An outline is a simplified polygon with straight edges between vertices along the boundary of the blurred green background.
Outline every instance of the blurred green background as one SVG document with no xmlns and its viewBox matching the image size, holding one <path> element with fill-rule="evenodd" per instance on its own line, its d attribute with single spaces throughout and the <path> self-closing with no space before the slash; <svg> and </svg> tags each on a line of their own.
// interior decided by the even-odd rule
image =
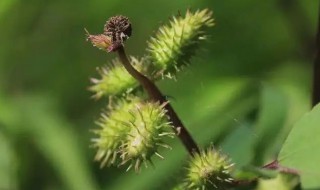
<svg viewBox="0 0 320 190">
<path fill-rule="evenodd" d="M 166 23 L 172 15 L 177 15 L 179 11 L 183 14 L 187 8 L 196 9 L 209 8 L 214 11 L 216 25 L 210 32 L 210 37 L 194 59 L 191 66 L 179 74 L 177 82 L 166 80 L 158 83 L 163 93 L 173 97 L 172 104 L 196 140 L 202 147 L 212 142 L 224 152 L 231 156 L 238 167 L 250 164 L 260 166 L 275 158 L 280 147 L 294 122 L 310 109 L 312 68 L 318 7 L 318 1 L 278 0 L 261 1 L 251 0 L 231 0 L 227 1 L 211 0 L 163 0 L 159 1 L 151 0 L 108 0 L 76 1 L 54 0 L 0 0 L 0 178 L 0 190 L 33 189 L 56 190 L 60 189 L 71 190 L 121 190 L 125 189 L 140 190 L 167 189 L 182 177 L 183 167 L 186 162 L 187 153 L 178 140 L 172 140 L 173 151 L 159 150 L 166 160 L 154 158 L 155 168 L 144 169 L 137 175 L 132 171 L 125 173 L 125 168 L 109 168 L 99 169 L 99 163 L 92 162 L 95 150 L 90 148 L 91 129 L 95 128 L 94 120 L 98 118 L 100 110 L 106 106 L 106 100 L 95 101 L 89 98 L 93 95 L 86 89 L 90 86 L 89 77 L 97 77 L 96 67 L 105 64 L 115 56 L 98 50 L 85 41 L 84 27 L 92 33 L 102 33 L 103 26 L 108 17 L 118 14 L 128 15 L 133 25 L 133 35 L 126 44 L 127 52 L 132 55 L 141 56 L 145 54 L 146 42 L 162 23 Z"/>
</svg>

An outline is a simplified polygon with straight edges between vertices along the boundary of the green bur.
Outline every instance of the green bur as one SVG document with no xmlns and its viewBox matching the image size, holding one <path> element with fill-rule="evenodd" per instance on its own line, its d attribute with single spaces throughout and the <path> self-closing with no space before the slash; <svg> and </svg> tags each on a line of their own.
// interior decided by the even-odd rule
<svg viewBox="0 0 320 190">
<path fill-rule="evenodd" d="M 172 127 L 168 120 L 162 105 L 154 102 L 147 102 L 135 97 L 129 97 L 126 99 L 119 99 L 111 109 L 109 109 L 107 113 L 103 113 L 97 123 L 101 127 L 93 132 L 99 137 L 92 139 L 94 147 L 98 149 L 95 159 L 101 162 L 101 167 L 116 163 L 116 160 L 120 160 L 119 165 L 123 165 L 130 161 L 130 166 L 126 169 L 128 170 L 134 166 L 136 171 L 140 170 L 140 165 L 143 163 L 151 162 L 151 158 L 154 154 L 163 157 L 157 152 L 159 147 L 171 148 L 169 146 L 163 143 L 163 137 L 174 137 L 174 133 L 170 132 Z"/>
<path fill-rule="evenodd" d="M 148 43 L 148 50 L 153 64 L 155 75 L 169 76 L 170 77 L 175 73 L 188 64 L 189 64 L 191 58 L 199 47 L 201 41 L 206 40 L 206 30 L 210 27 L 214 26 L 214 21 L 212 17 L 212 12 L 207 9 L 193 13 L 189 10 L 184 17 L 181 16 L 173 17 L 172 21 L 167 25 L 160 27 L 158 31 L 155 36 Z"/>
<path fill-rule="evenodd" d="M 106 67 L 98 68 L 100 75 L 100 79 L 91 78 L 91 82 L 94 84 L 88 89 L 94 93 L 93 98 L 98 99 L 104 96 L 114 96 L 118 95 L 127 94 L 132 91 L 136 89 L 140 84 L 129 74 L 121 63 L 119 59 L 114 59 L 110 67 Z M 140 72 L 145 73 L 146 69 L 145 65 L 143 65 L 144 59 L 139 60 L 134 57 L 130 57 L 131 64 Z"/>
<path fill-rule="evenodd" d="M 222 154 L 220 151 L 216 150 L 212 147 L 211 147 L 206 150 L 202 150 L 199 154 L 195 154 L 193 158 L 190 160 L 187 172 L 187 177 L 185 181 L 186 189 L 204 190 L 211 189 L 225 189 L 232 184 L 233 180 L 231 176 L 232 168 L 233 164 L 232 164 L 227 156 Z"/>
</svg>

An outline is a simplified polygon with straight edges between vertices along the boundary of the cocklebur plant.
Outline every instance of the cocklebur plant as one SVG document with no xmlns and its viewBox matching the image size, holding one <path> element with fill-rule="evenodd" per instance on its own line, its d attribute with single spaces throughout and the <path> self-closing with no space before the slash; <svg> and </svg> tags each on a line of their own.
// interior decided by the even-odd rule
<svg viewBox="0 0 320 190">
<path fill-rule="evenodd" d="M 106 52 L 116 52 L 120 58 L 114 60 L 111 66 L 99 68 L 100 79 L 92 79 L 93 84 L 90 88 L 96 98 L 107 97 L 112 100 L 111 105 L 101 116 L 97 123 L 100 128 L 94 130 L 93 147 L 97 148 L 96 160 L 101 161 L 101 166 L 115 164 L 120 166 L 128 163 L 127 171 L 133 167 L 139 172 L 141 163 L 152 163 L 151 158 L 155 155 L 163 159 L 158 150 L 161 147 L 172 149 L 165 142 L 167 137 L 178 137 L 190 154 L 190 159 L 186 172 L 186 178 L 177 187 L 184 189 L 224 189 L 232 185 L 233 181 L 231 174 L 233 165 L 228 157 L 216 150 L 212 146 L 208 149 L 200 149 L 195 142 L 166 98 L 154 83 L 157 80 L 164 79 L 167 75 L 170 79 L 177 72 L 190 63 L 191 58 L 207 36 L 208 29 L 214 25 L 211 11 L 204 9 L 204 10 L 192 12 L 188 10 L 184 17 L 180 15 L 172 18 L 169 24 L 159 28 L 158 32 L 148 42 L 147 55 L 140 59 L 132 57 L 128 58 L 124 49 L 124 43 L 132 35 L 132 27 L 128 18 L 124 16 L 111 17 L 105 25 L 103 34 L 92 35 L 87 32 L 87 38 L 93 45 Z M 140 90 L 143 89 L 149 97 L 145 99 Z"/>
<path fill-rule="evenodd" d="M 109 110 L 102 113 L 100 118 L 97 122 L 97 125 L 101 127 L 92 131 L 99 137 L 92 139 L 94 147 L 98 149 L 95 159 L 101 162 L 101 167 L 115 163 L 118 157 L 121 157 L 120 166 L 130 161 L 128 169 L 129 169 L 134 165 L 137 171 L 142 162 L 151 162 L 151 156 L 154 154 L 162 157 L 157 151 L 158 146 L 159 147 L 171 148 L 162 142 L 164 137 L 173 137 L 174 133 L 170 132 L 171 125 L 167 120 L 165 112 L 163 108 L 164 105 L 160 105 L 156 102 L 145 101 L 136 96 L 128 96 L 128 97 L 116 100 L 113 104 L 109 106 Z"/>
</svg>

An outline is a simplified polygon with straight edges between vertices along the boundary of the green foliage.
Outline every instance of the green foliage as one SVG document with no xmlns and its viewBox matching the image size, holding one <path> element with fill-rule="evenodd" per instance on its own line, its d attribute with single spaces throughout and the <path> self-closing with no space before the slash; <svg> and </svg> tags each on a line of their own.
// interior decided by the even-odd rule
<svg viewBox="0 0 320 190">
<path fill-rule="evenodd" d="M 72 128 L 72 124 L 62 118 L 65 116 L 59 115 L 53 101 L 49 98 L 36 95 L 26 95 L 23 97 L 14 99 L 14 102 L 10 97 L 0 98 L 0 102 L 6 101 L 7 109 L 0 108 L 1 116 L 10 115 L 15 117 L 5 119 L 1 117 L 1 125 L 4 120 L 6 128 L 11 135 L 20 136 L 25 136 L 32 139 L 32 144 L 23 138 L 9 141 L 11 147 L 18 146 L 26 150 L 22 151 L 15 151 L 10 155 L 11 159 L 9 163 L 11 170 L 18 172 L 14 174 L 7 173 L 10 182 L 8 187 L 16 186 L 18 188 L 25 189 L 20 187 L 21 183 L 29 188 L 28 182 L 19 181 L 15 184 L 10 184 L 15 182 L 15 176 L 18 174 L 26 179 L 33 179 L 28 177 L 33 173 L 30 170 L 34 171 L 45 162 L 55 168 L 54 172 L 58 174 L 58 178 L 61 182 L 65 189 L 76 190 L 82 189 L 93 190 L 97 189 L 97 184 L 89 168 L 81 147 L 85 143 L 79 143 L 79 133 L 76 128 Z M 31 160 L 24 162 L 20 159 L 27 154 L 32 154 L 35 156 L 40 153 L 42 154 L 41 159 Z M 27 163 L 30 164 L 31 168 L 20 166 Z M 1 161 L 8 155 L 1 155 Z M 39 179 L 44 173 L 39 173 Z M 4 182 L 0 179 L 0 186 Z M 42 185 L 36 184 L 40 187 Z"/>
<path fill-rule="evenodd" d="M 118 153 L 122 160 L 121 165 L 131 161 L 127 171 L 134 165 L 136 171 L 138 171 L 142 162 L 151 161 L 151 156 L 155 154 L 161 158 L 163 158 L 157 151 L 159 146 L 170 148 L 170 146 L 162 143 L 162 136 L 174 136 L 174 133 L 167 131 L 171 124 L 166 121 L 166 114 L 163 109 L 164 105 L 158 105 L 158 103 L 142 103 L 140 98 L 132 98 L 132 100 L 118 100 L 122 103 L 114 109 L 110 109 L 107 114 L 103 113 L 101 119 L 97 122 L 101 129 L 93 131 L 98 135 L 98 138 L 93 139 L 94 145 L 98 150 L 95 159 L 101 161 L 101 166 L 107 165 L 115 163 Z M 204 28 L 214 25 L 211 17 L 211 13 L 207 9 L 193 13 L 188 11 L 185 18 L 174 18 L 170 27 L 166 26 L 160 28 L 160 32 L 166 30 L 169 34 L 158 35 L 160 46 L 162 42 L 171 46 L 172 56 L 166 64 L 168 68 L 173 67 L 178 68 L 180 65 L 174 65 L 174 62 L 178 63 L 187 62 L 184 58 L 189 59 L 193 53 L 200 40 L 204 38 Z M 131 92 L 139 85 L 121 64 L 117 58 L 110 68 L 104 68 L 100 70 L 101 79 L 92 79 L 94 85 L 89 89 L 95 93 L 94 97 L 99 98 L 105 95 L 109 96 Z M 112 42 L 108 39 L 115 36 L 97 35 L 91 35 L 87 32 L 88 38 L 93 45 L 101 49 L 105 50 L 112 46 L 112 48 L 117 48 L 118 44 Z M 130 62 L 137 70 L 145 75 L 150 75 L 150 65 L 146 65 L 144 60 L 139 61 L 132 56 Z M 116 32 L 124 23 L 119 21 L 120 26 L 117 26 L 116 18 L 121 18 L 116 16 L 111 18 L 107 21 L 109 29 Z M 163 37 L 174 38 L 170 45 L 169 40 Z M 121 17 L 125 22 L 130 23 L 126 17 Z M 156 54 L 160 49 L 149 50 Z M 123 35 L 115 33 L 116 37 Z M 166 49 L 161 53 L 167 53 Z M 165 72 L 162 68 L 161 73 Z M 131 35 L 131 24 L 130 28 Z"/>
<path fill-rule="evenodd" d="M 130 161 L 131 163 L 127 169 L 127 171 L 134 166 L 135 170 L 139 172 L 141 163 L 151 162 L 151 156 L 156 155 L 163 158 L 157 151 L 160 146 L 171 149 L 169 145 L 163 143 L 162 136 L 169 136 L 173 137 L 176 134 L 168 131 L 172 124 L 165 120 L 172 115 L 166 115 L 165 106 L 168 102 L 159 105 L 158 101 L 162 102 L 162 99 L 155 100 L 143 103 L 138 97 L 132 97 L 130 101 L 124 100 L 118 100 L 122 103 L 115 109 L 110 109 L 108 114 L 102 114 L 102 118 L 97 124 L 102 128 L 94 131 L 98 137 L 93 139 L 94 145 L 98 150 L 95 159 L 101 161 L 101 166 L 108 164 L 114 164 L 119 153 L 122 161 L 119 165 L 123 165 Z M 154 60 L 159 63 L 165 63 L 166 69 L 161 68 L 159 73 L 164 74 L 171 68 L 175 68 L 176 71 L 186 63 L 190 61 L 190 57 L 195 51 L 200 40 L 204 39 L 204 33 L 203 29 L 213 25 L 211 14 L 207 9 L 193 13 L 187 11 L 185 18 L 173 18 L 171 25 L 160 28 L 160 34 L 156 35 L 158 39 L 152 38 L 153 42 L 158 42 L 157 48 L 149 42 L 149 46 L 154 47 L 148 51 L 155 55 L 159 54 L 161 55 Z M 233 178 L 230 175 L 232 165 L 226 156 L 215 150 L 212 147 L 207 150 L 200 153 L 196 153 L 190 162 L 187 176 L 185 184 L 185 188 L 192 189 L 216 189 L 225 188 L 233 182 Z M 131 86 L 138 85 L 133 83 L 131 75 L 133 75 L 130 66 L 122 67 L 119 63 L 115 63 L 111 69 L 102 71 L 102 80 L 92 80 L 96 84 L 90 89 L 96 92 L 96 97 L 100 97 L 105 94 L 116 94 L 117 92 L 132 91 Z M 120 42 L 123 47 L 121 36 L 123 33 L 118 29 L 122 28 L 124 22 L 128 24 L 131 33 L 131 25 L 129 20 L 125 17 L 120 16 L 110 17 L 107 22 L 106 29 L 111 30 L 112 38 L 119 36 L 116 41 L 112 40 L 112 43 L 108 43 L 99 35 L 95 36 L 88 34 L 88 39 L 92 42 L 94 46 L 105 49 L 104 45 L 110 47 L 116 52 Z M 131 59 L 132 64 L 137 68 L 137 59 Z M 121 60 L 126 59 L 126 55 L 119 53 Z M 162 54 L 167 55 L 168 60 L 162 60 Z M 155 99 L 151 94 L 149 99 Z M 177 128 L 185 126 L 171 126 Z M 134 72 L 141 72 L 141 68 L 140 70 Z M 169 42 L 172 37 L 171 43 Z"/>
<path fill-rule="evenodd" d="M 286 115 L 288 111 L 288 102 L 285 97 L 281 89 L 275 87 L 268 84 L 264 84 L 261 91 L 260 110 L 256 125 L 255 126 L 255 134 L 260 138 L 254 139 L 256 140 L 254 149 L 256 157 L 255 158 L 255 165 L 263 165 L 264 160 L 273 159 L 273 157 L 267 158 L 264 156 L 269 155 L 267 151 L 272 151 L 273 146 L 273 142 L 277 139 L 279 134 L 281 134 L 281 130 L 283 130 L 283 128 L 279 126 L 284 126 L 285 122 Z"/>
<path fill-rule="evenodd" d="M 258 184 L 256 190 L 268 190 L 272 189 L 277 190 L 293 190 L 299 183 L 299 177 L 290 175 L 282 174 L 278 174 L 275 178 L 269 179 L 259 179 Z"/>
<path fill-rule="evenodd" d="M 154 159 L 155 168 L 145 170 L 137 176 L 134 172 L 125 173 L 114 168 L 100 170 L 92 160 L 96 150 L 87 147 L 92 134 L 87 132 L 92 126 L 98 111 L 106 100 L 96 103 L 89 99 L 90 93 L 85 90 L 88 85 L 88 76 L 96 76 L 95 69 L 105 62 L 106 58 L 105 52 L 90 48 L 83 40 L 83 28 L 99 29 L 107 17 L 120 13 L 128 16 L 133 22 L 133 35 L 126 45 L 127 52 L 137 55 L 144 54 L 145 41 L 159 24 L 159 20 L 165 20 L 168 16 L 188 8 L 207 7 L 213 10 L 217 23 L 214 30 L 205 33 L 214 39 L 205 44 L 199 58 L 193 60 L 188 72 L 179 74 L 179 82 L 162 81 L 158 83 L 187 127 L 201 146 L 213 142 L 236 163 L 236 167 L 254 163 L 266 164 L 274 158 L 294 123 L 306 112 L 310 109 L 310 78 L 311 74 L 310 61 L 310 43 L 313 43 L 317 21 L 318 1 L 301 1 L 299 5 L 288 1 L 285 7 L 277 0 L 260 2 L 252 0 L 244 1 L 231 0 L 230 2 L 206 0 L 202 1 L 183 0 L 173 1 L 151 1 L 143 0 L 137 3 L 127 0 L 94 1 L 90 2 L 81 0 L 76 2 L 59 0 L 47 2 L 40 0 L 27 1 L 5 0 L 0 3 L 1 42 L 0 53 L 0 134 L 1 141 L 0 152 L 0 189 L 104 189 L 108 190 L 129 189 L 168 189 L 177 178 L 186 159 L 186 152 L 176 138 L 167 142 L 173 147 L 175 151 L 161 150 L 161 154 L 165 156 L 165 161 Z M 290 185 L 279 180 L 264 184 L 264 190 L 274 189 L 276 183 L 283 183 L 282 187 Z M 260 138 L 264 148 L 253 150 Z M 251 190 L 257 188 L 253 186 L 239 189 Z M 306 159 L 311 165 L 313 155 Z M 268 84 L 267 89 L 261 88 L 261 84 Z M 49 106 L 39 106 L 39 101 L 46 105 L 50 102 Z M 313 175 L 307 171 L 301 175 Z M 262 94 L 266 100 L 259 101 Z M 145 65 L 154 64 L 148 60 Z"/>
<path fill-rule="evenodd" d="M 318 136 L 320 133 L 319 122 L 320 124 L 320 105 L 317 105 L 313 110 L 306 114 L 294 125 L 292 130 L 286 140 L 281 150 L 278 158 L 280 163 L 284 166 L 292 168 L 299 172 L 301 176 L 302 187 L 306 189 L 315 189 L 320 187 L 320 183 L 319 179 L 320 173 L 320 168 L 318 164 L 320 157 L 319 147 L 320 145 L 320 139 Z"/>
</svg>

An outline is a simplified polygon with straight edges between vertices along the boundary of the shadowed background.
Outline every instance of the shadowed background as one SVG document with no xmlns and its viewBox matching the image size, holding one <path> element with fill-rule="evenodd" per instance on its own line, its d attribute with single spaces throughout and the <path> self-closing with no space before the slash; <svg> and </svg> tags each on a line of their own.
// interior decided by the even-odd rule
<svg viewBox="0 0 320 190">
<path fill-rule="evenodd" d="M 166 160 L 153 159 L 156 167 L 145 169 L 138 175 L 131 171 L 125 174 L 124 169 L 115 167 L 100 169 L 98 163 L 93 162 L 95 150 L 90 148 L 90 138 L 94 137 L 90 130 L 95 128 L 94 120 L 99 117 L 100 110 L 106 106 L 107 100 L 94 101 L 91 94 L 87 89 L 90 85 L 89 78 L 97 76 L 96 67 L 105 64 L 115 56 L 93 48 L 90 43 L 85 41 L 85 27 L 93 34 L 102 33 L 104 23 L 111 15 L 122 14 L 128 16 L 133 24 L 133 36 L 125 43 L 128 54 L 142 56 L 146 54 L 146 42 L 161 24 L 167 23 L 172 15 L 184 14 L 187 9 L 195 10 L 205 8 L 213 9 L 216 26 L 210 30 L 210 36 L 192 60 L 192 65 L 179 74 L 177 81 L 164 80 L 158 83 L 163 93 L 171 97 L 173 106 L 197 142 L 202 146 L 212 143 L 228 154 L 239 167 L 250 164 L 261 166 L 274 158 L 294 122 L 305 112 L 310 109 L 311 91 L 311 68 L 314 55 L 314 44 L 318 5 L 317 1 L 274 0 L 264 1 L 245 0 L 241 1 L 232 0 L 228 1 L 208 0 L 193 1 L 189 0 L 169 1 L 140 0 L 135 2 L 128 0 L 89 1 L 37 0 L 24 1 L 20 0 L 1 0 L 0 5 L 0 156 L 0 189 L 8 190 L 23 189 L 110 190 L 134 189 L 132 190 L 167 189 L 182 177 L 183 167 L 186 162 L 187 153 L 177 139 L 170 142 L 174 151 L 159 150 Z"/>
</svg>

